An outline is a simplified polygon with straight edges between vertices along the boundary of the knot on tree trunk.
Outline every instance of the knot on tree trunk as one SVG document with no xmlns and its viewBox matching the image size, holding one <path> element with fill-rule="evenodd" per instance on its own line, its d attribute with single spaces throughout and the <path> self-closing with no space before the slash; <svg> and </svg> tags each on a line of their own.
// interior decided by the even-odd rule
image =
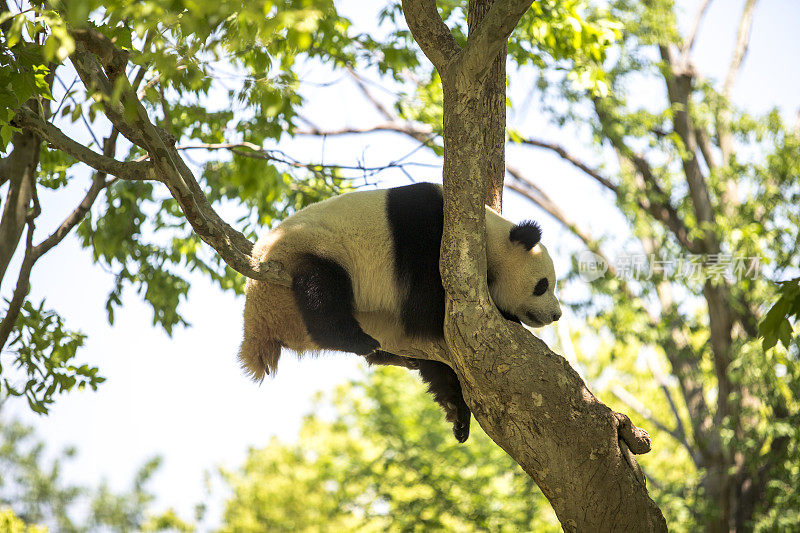
<svg viewBox="0 0 800 533">
<path fill-rule="evenodd" d="M 618 433 L 619 437 L 628 447 L 632 453 L 638 455 L 648 453 L 651 449 L 651 439 L 647 431 L 632 424 L 631 420 L 624 414 L 615 412 L 614 415 L 618 423 Z"/>
</svg>

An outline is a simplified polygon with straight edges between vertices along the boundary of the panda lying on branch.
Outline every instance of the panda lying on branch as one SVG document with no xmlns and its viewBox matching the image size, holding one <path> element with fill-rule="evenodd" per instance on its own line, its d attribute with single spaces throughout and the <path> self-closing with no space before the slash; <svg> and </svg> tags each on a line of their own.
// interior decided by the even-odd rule
<svg viewBox="0 0 800 533">
<path fill-rule="evenodd" d="M 239 355 L 242 365 L 257 381 L 275 373 L 282 346 L 300 354 L 327 349 L 361 354 L 372 364 L 388 364 L 418 369 L 432 394 L 445 411 L 458 441 L 463 443 L 469 435 L 470 412 L 464 400 L 458 378 L 449 365 L 436 361 L 403 357 L 380 350 L 381 345 L 402 345 L 402 339 L 442 339 L 446 303 L 439 270 L 439 255 L 443 223 L 442 187 L 427 182 L 384 190 L 352 192 L 303 208 L 258 240 L 252 252 L 257 261 L 273 260 L 282 264 L 292 277 L 291 288 L 250 279 L 247 284 L 244 317 L 244 335 Z M 492 300 L 506 319 L 538 327 L 559 319 L 561 312 L 554 293 L 555 277 L 552 261 L 540 242 L 541 232 L 535 221 L 515 225 L 486 207 L 488 285 Z"/>
</svg>

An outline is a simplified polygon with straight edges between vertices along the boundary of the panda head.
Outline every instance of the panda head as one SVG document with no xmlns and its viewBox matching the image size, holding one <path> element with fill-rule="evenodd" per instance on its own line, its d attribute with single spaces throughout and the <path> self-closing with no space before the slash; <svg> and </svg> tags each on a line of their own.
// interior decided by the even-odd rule
<svg viewBox="0 0 800 533">
<path fill-rule="evenodd" d="M 535 221 L 526 221 L 512 227 L 508 233 L 506 242 L 501 243 L 501 252 L 495 259 L 489 282 L 490 292 L 495 303 L 507 319 L 518 321 L 532 327 L 540 327 L 559 319 L 562 314 L 559 303 L 554 293 L 556 280 L 553 263 L 546 249 L 541 243 L 541 228 Z"/>
</svg>

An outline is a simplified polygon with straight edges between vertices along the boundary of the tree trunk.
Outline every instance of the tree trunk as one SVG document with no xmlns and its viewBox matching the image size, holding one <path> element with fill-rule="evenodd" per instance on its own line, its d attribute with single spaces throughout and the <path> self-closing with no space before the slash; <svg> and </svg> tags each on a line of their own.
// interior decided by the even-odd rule
<svg viewBox="0 0 800 533">
<path fill-rule="evenodd" d="M 486 281 L 484 202 L 490 189 L 486 161 L 503 161 L 504 144 L 485 141 L 504 136 L 504 122 L 496 108 L 484 105 L 484 86 L 502 87 L 504 103 L 505 82 L 486 80 L 487 75 L 499 75 L 499 69 L 492 68 L 510 33 L 531 2 L 515 0 L 494 4 L 480 23 L 473 23 L 466 48 L 460 49 L 437 14 L 434 0 L 403 0 L 404 12 L 412 33 L 441 76 L 444 96 L 444 227 L 441 272 L 448 301 L 445 328 L 446 351 L 440 355 L 458 373 L 469 407 L 487 434 L 530 474 L 550 501 L 565 531 L 666 531 L 664 517 L 649 496 L 626 444 L 620 444 L 631 424 L 595 398 L 569 364 L 521 326 L 503 320 L 489 297 Z M 640 433 L 638 440 L 627 434 L 626 443 L 638 452 L 649 449 Z"/>
<path fill-rule="evenodd" d="M 505 164 L 506 92 L 506 65 L 507 47 L 504 43 L 496 58 L 492 61 L 490 69 L 481 86 L 478 112 L 484 121 L 482 142 L 476 151 L 484 155 L 482 176 L 488 183 L 485 204 L 499 213 L 502 212 L 502 195 L 505 172 Z M 496 0 L 470 0 L 468 6 L 468 32 L 473 33 Z"/>
</svg>

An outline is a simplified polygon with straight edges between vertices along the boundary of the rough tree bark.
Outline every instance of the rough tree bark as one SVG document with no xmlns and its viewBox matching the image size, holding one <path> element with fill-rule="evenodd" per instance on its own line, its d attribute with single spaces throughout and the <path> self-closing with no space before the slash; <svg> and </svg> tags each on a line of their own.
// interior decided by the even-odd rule
<svg viewBox="0 0 800 533">
<path fill-rule="evenodd" d="M 498 87 L 486 79 L 493 65 L 513 29 L 530 4 L 530 0 L 514 0 L 493 3 L 480 22 L 471 24 L 467 45 L 462 51 L 439 16 L 434 0 L 403 0 L 403 10 L 416 41 L 441 75 L 444 98 L 444 228 L 441 271 L 447 297 L 446 349 L 437 354 L 457 371 L 470 408 L 483 429 L 531 475 L 551 502 L 565 531 L 638 531 L 667 530 L 663 516 L 649 496 L 628 446 L 638 453 L 649 450 L 649 437 L 596 399 L 570 365 L 522 327 L 503 320 L 490 300 L 486 284 L 485 225 L 483 208 L 490 182 L 485 160 L 502 160 L 503 144 L 487 143 L 487 119 L 482 113 L 490 112 L 483 103 L 486 86 Z M 495 120 L 494 128 L 505 126 Z"/>
</svg>

